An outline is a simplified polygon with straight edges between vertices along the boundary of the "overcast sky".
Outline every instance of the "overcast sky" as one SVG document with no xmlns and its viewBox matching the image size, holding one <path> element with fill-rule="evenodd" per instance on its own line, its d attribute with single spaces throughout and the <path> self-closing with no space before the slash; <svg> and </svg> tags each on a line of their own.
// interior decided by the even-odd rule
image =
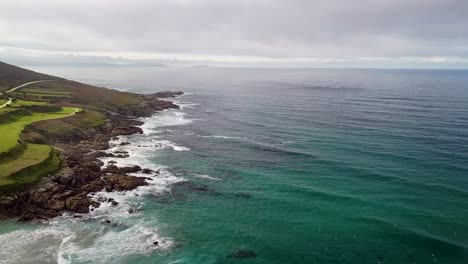
<svg viewBox="0 0 468 264">
<path fill-rule="evenodd" d="M 0 0 L 0 60 L 24 63 L 91 63 L 95 62 L 118 63 L 144 59 L 176 64 L 185 61 L 207 64 L 310 66 L 411 67 L 468 68 L 468 0 L 279 0 L 82 0 L 70 1 L 62 0 Z"/>
</svg>

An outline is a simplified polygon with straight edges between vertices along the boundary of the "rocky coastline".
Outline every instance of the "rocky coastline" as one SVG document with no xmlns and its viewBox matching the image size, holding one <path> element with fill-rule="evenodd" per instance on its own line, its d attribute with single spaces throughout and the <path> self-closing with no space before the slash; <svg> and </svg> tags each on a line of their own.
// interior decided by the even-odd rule
<svg viewBox="0 0 468 264">
<path fill-rule="evenodd" d="M 139 172 L 145 174 L 158 173 L 138 166 L 126 167 L 118 167 L 110 163 L 105 168 L 103 162 L 98 158 L 105 157 L 126 157 L 129 153 L 111 153 L 105 152 L 109 147 L 109 142 L 114 138 L 121 135 L 129 135 L 143 132 L 139 126 L 143 124 L 138 118 L 150 116 L 157 112 L 165 109 L 180 108 L 172 102 L 159 99 L 174 97 L 182 94 L 182 92 L 162 92 L 154 94 L 140 96 L 141 104 L 123 109 L 118 112 L 107 112 L 107 121 L 105 125 L 95 128 L 90 128 L 78 133 L 73 133 L 51 140 L 51 145 L 59 152 L 62 162 L 59 169 L 56 173 L 44 177 L 37 183 L 21 191 L 3 196 L 0 200 L 0 219 L 17 218 L 21 221 L 29 221 L 35 219 L 49 219 L 60 215 L 64 212 L 77 213 L 76 217 L 83 213 L 87 213 L 103 203 L 109 203 L 114 206 L 119 206 L 113 199 L 96 201 L 91 198 L 91 194 L 104 190 L 108 192 L 132 190 L 140 186 L 148 185 L 147 178 L 132 176 L 128 174 Z"/>
</svg>

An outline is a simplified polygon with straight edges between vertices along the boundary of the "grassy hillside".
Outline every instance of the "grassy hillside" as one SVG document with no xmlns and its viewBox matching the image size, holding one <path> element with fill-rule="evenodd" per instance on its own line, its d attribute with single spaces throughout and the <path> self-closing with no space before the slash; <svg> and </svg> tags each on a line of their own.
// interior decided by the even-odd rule
<svg viewBox="0 0 468 264">
<path fill-rule="evenodd" d="M 8 192 L 15 191 L 27 185 L 38 181 L 41 177 L 59 169 L 61 161 L 57 151 L 46 145 L 28 144 L 28 148 L 31 148 L 24 159 L 17 159 L 4 164 L 0 164 L 0 168 L 2 166 L 6 168 L 14 168 L 14 172 L 7 176 L 0 176 L 0 192 Z M 27 157 L 31 157 L 28 161 Z M 25 163 L 29 161 L 26 165 Z"/>
<path fill-rule="evenodd" d="M 63 81 L 58 81 L 43 83 L 39 83 L 35 85 L 43 94 L 48 92 L 48 96 L 52 96 L 56 97 L 51 99 L 61 98 L 60 101 L 76 104 L 80 104 L 100 110 L 118 111 L 120 108 L 124 108 L 133 105 L 140 104 L 139 95 L 131 93 L 114 90 L 80 83 L 72 81 L 65 80 Z M 31 89 L 27 91 L 33 90 Z"/>
<path fill-rule="evenodd" d="M 130 109 L 139 109 L 135 106 L 145 106 L 145 102 L 141 99 L 141 95 L 98 87 L 39 73 L 0 62 L 0 105 L 6 102 L 9 97 L 12 101 L 7 107 L 0 108 L 0 192 L 6 190 L 10 191 L 37 180 L 43 175 L 53 172 L 59 167 L 60 161 L 57 151 L 45 143 L 50 143 L 56 138 L 66 138 L 74 133 L 81 134 L 86 133 L 88 129 L 105 124 L 107 120 L 106 115 L 110 112 L 125 113 Z M 1 93 L 15 87 L 38 80 L 49 80 L 51 81 L 28 84 L 8 93 Z"/>
<path fill-rule="evenodd" d="M 4 91 L 10 88 L 15 87 L 28 82 L 40 80 L 60 80 L 61 78 L 40 73 L 35 72 L 2 62 L 0 62 L 0 92 Z"/>
<path fill-rule="evenodd" d="M 51 101 L 62 104 L 80 105 L 84 105 L 88 108 L 100 111 L 118 111 L 123 108 L 140 103 L 139 95 L 85 84 L 56 77 L 32 71 L 4 63 L 0 61 L 0 93 L 17 86 L 33 81 L 42 80 L 53 80 L 55 81 L 36 83 L 26 86 L 10 94 L 8 96 L 31 101 Z M 1 100 L 7 98 L 0 98 Z"/>
<path fill-rule="evenodd" d="M 51 147 L 47 145 L 35 144 L 27 144 L 27 145 L 22 154 L 20 159 L 8 159 L 3 161 L 0 165 L 0 185 L 9 184 L 14 183 L 14 179 L 10 178 L 9 176 L 22 170 L 27 168 L 38 164 L 44 161 L 48 158 L 51 151 Z"/>
<path fill-rule="evenodd" d="M 42 113 L 38 112 L 30 112 L 25 110 L 7 113 L 8 117 L 7 121 L 4 120 L 4 124 L 0 124 L 0 135 L 2 135 L 0 138 L 0 153 L 6 153 L 12 149 L 18 144 L 21 132 L 24 128 L 26 126 L 34 122 L 48 119 L 61 118 L 74 113 L 76 109 L 69 107 L 64 107 L 61 111 L 53 112 Z"/>
<path fill-rule="evenodd" d="M 107 117 L 97 111 L 83 111 L 83 112 L 63 118 L 58 119 L 48 120 L 37 122 L 31 125 L 28 130 L 32 132 L 38 132 L 43 135 L 49 138 L 62 137 L 75 132 L 82 132 L 86 129 L 99 126 L 105 124 Z"/>
</svg>

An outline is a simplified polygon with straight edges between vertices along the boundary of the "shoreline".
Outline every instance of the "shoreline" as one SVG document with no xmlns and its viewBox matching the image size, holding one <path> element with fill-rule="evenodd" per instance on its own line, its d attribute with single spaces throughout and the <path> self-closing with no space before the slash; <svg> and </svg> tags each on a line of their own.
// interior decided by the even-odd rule
<svg viewBox="0 0 468 264">
<path fill-rule="evenodd" d="M 141 99 L 144 106 L 133 107 L 128 109 L 124 109 L 122 113 L 116 113 L 106 112 L 107 118 L 106 124 L 96 128 L 90 128 L 84 133 L 75 133 L 67 135 L 62 138 L 54 138 L 51 146 L 60 152 L 61 164 L 59 170 L 52 174 L 44 177 L 38 182 L 22 190 L 3 196 L 0 205 L 0 220 L 16 218 L 20 221 L 45 220 L 59 216 L 65 212 L 74 213 L 74 217 L 78 218 L 106 203 L 112 206 L 118 206 L 118 202 L 113 199 L 94 199 L 93 194 L 103 191 L 107 192 L 120 191 L 129 191 L 141 186 L 148 186 L 149 177 L 132 176 L 128 174 L 137 173 L 144 175 L 159 175 L 157 171 L 135 165 L 127 167 L 117 167 L 112 162 L 104 163 L 101 158 L 117 158 L 128 157 L 128 153 L 121 152 L 109 153 L 110 142 L 120 136 L 138 134 L 143 134 L 143 130 L 139 127 L 145 123 L 137 118 L 150 116 L 167 109 L 179 109 L 180 107 L 173 102 L 159 99 L 173 98 L 183 94 L 182 92 L 162 92 L 149 95 L 141 95 Z"/>
</svg>

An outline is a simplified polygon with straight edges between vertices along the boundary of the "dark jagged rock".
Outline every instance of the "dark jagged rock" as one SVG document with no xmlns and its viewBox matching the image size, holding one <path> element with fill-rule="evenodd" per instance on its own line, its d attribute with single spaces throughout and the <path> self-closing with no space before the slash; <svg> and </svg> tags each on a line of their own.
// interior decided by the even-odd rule
<svg viewBox="0 0 468 264">
<path fill-rule="evenodd" d="M 98 157 L 104 157 L 121 158 L 125 158 L 129 157 L 128 153 L 124 152 L 113 154 L 115 153 L 111 153 L 100 151 L 95 154 L 97 158 Z"/>
<path fill-rule="evenodd" d="M 114 175 L 106 175 L 108 176 L 104 176 L 104 181 L 106 182 L 107 186 L 110 186 L 113 190 L 120 191 L 132 190 L 140 186 L 148 185 L 148 184 L 144 178 L 132 176 Z"/>
<path fill-rule="evenodd" d="M 141 167 L 136 165 L 135 166 L 127 167 L 118 167 L 114 165 L 110 165 L 102 171 L 105 173 L 124 174 L 130 173 L 134 173 L 142 171 Z"/>
<path fill-rule="evenodd" d="M 92 192 L 98 192 L 104 189 L 105 184 L 103 181 L 99 180 L 94 180 L 96 181 L 92 181 L 87 184 L 82 186 L 80 189 L 81 191 Z"/>
<path fill-rule="evenodd" d="M 150 174 L 154 172 L 153 170 L 146 168 L 144 168 L 141 172 L 144 174 Z"/>
<path fill-rule="evenodd" d="M 119 203 L 112 198 L 110 198 L 106 201 L 110 203 L 111 203 L 112 206 L 117 206 Z"/>
<path fill-rule="evenodd" d="M 70 197 L 66 200 L 66 209 L 73 212 L 80 213 L 87 213 L 89 212 L 89 208 L 91 205 L 91 201 L 89 197 L 88 198 L 86 194 L 83 193 L 76 196 Z"/>
<path fill-rule="evenodd" d="M 112 130 L 111 134 L 112 136 L 121 135 L 126 135 L 139 134 L 143 134 L 143 130 L 141 128 L 133 126 L 126 126 L 122 125 L 117 127 L 116 127 Z"/>
<path fill-rule="evenodd" d="M 152 94 L 152 96 L 159 98 L 167 98 L 179 96 L 183 94 L 183 92 L 179 91 L 162 91 L 164 92 L 160 92 Z"/>
</svg>

